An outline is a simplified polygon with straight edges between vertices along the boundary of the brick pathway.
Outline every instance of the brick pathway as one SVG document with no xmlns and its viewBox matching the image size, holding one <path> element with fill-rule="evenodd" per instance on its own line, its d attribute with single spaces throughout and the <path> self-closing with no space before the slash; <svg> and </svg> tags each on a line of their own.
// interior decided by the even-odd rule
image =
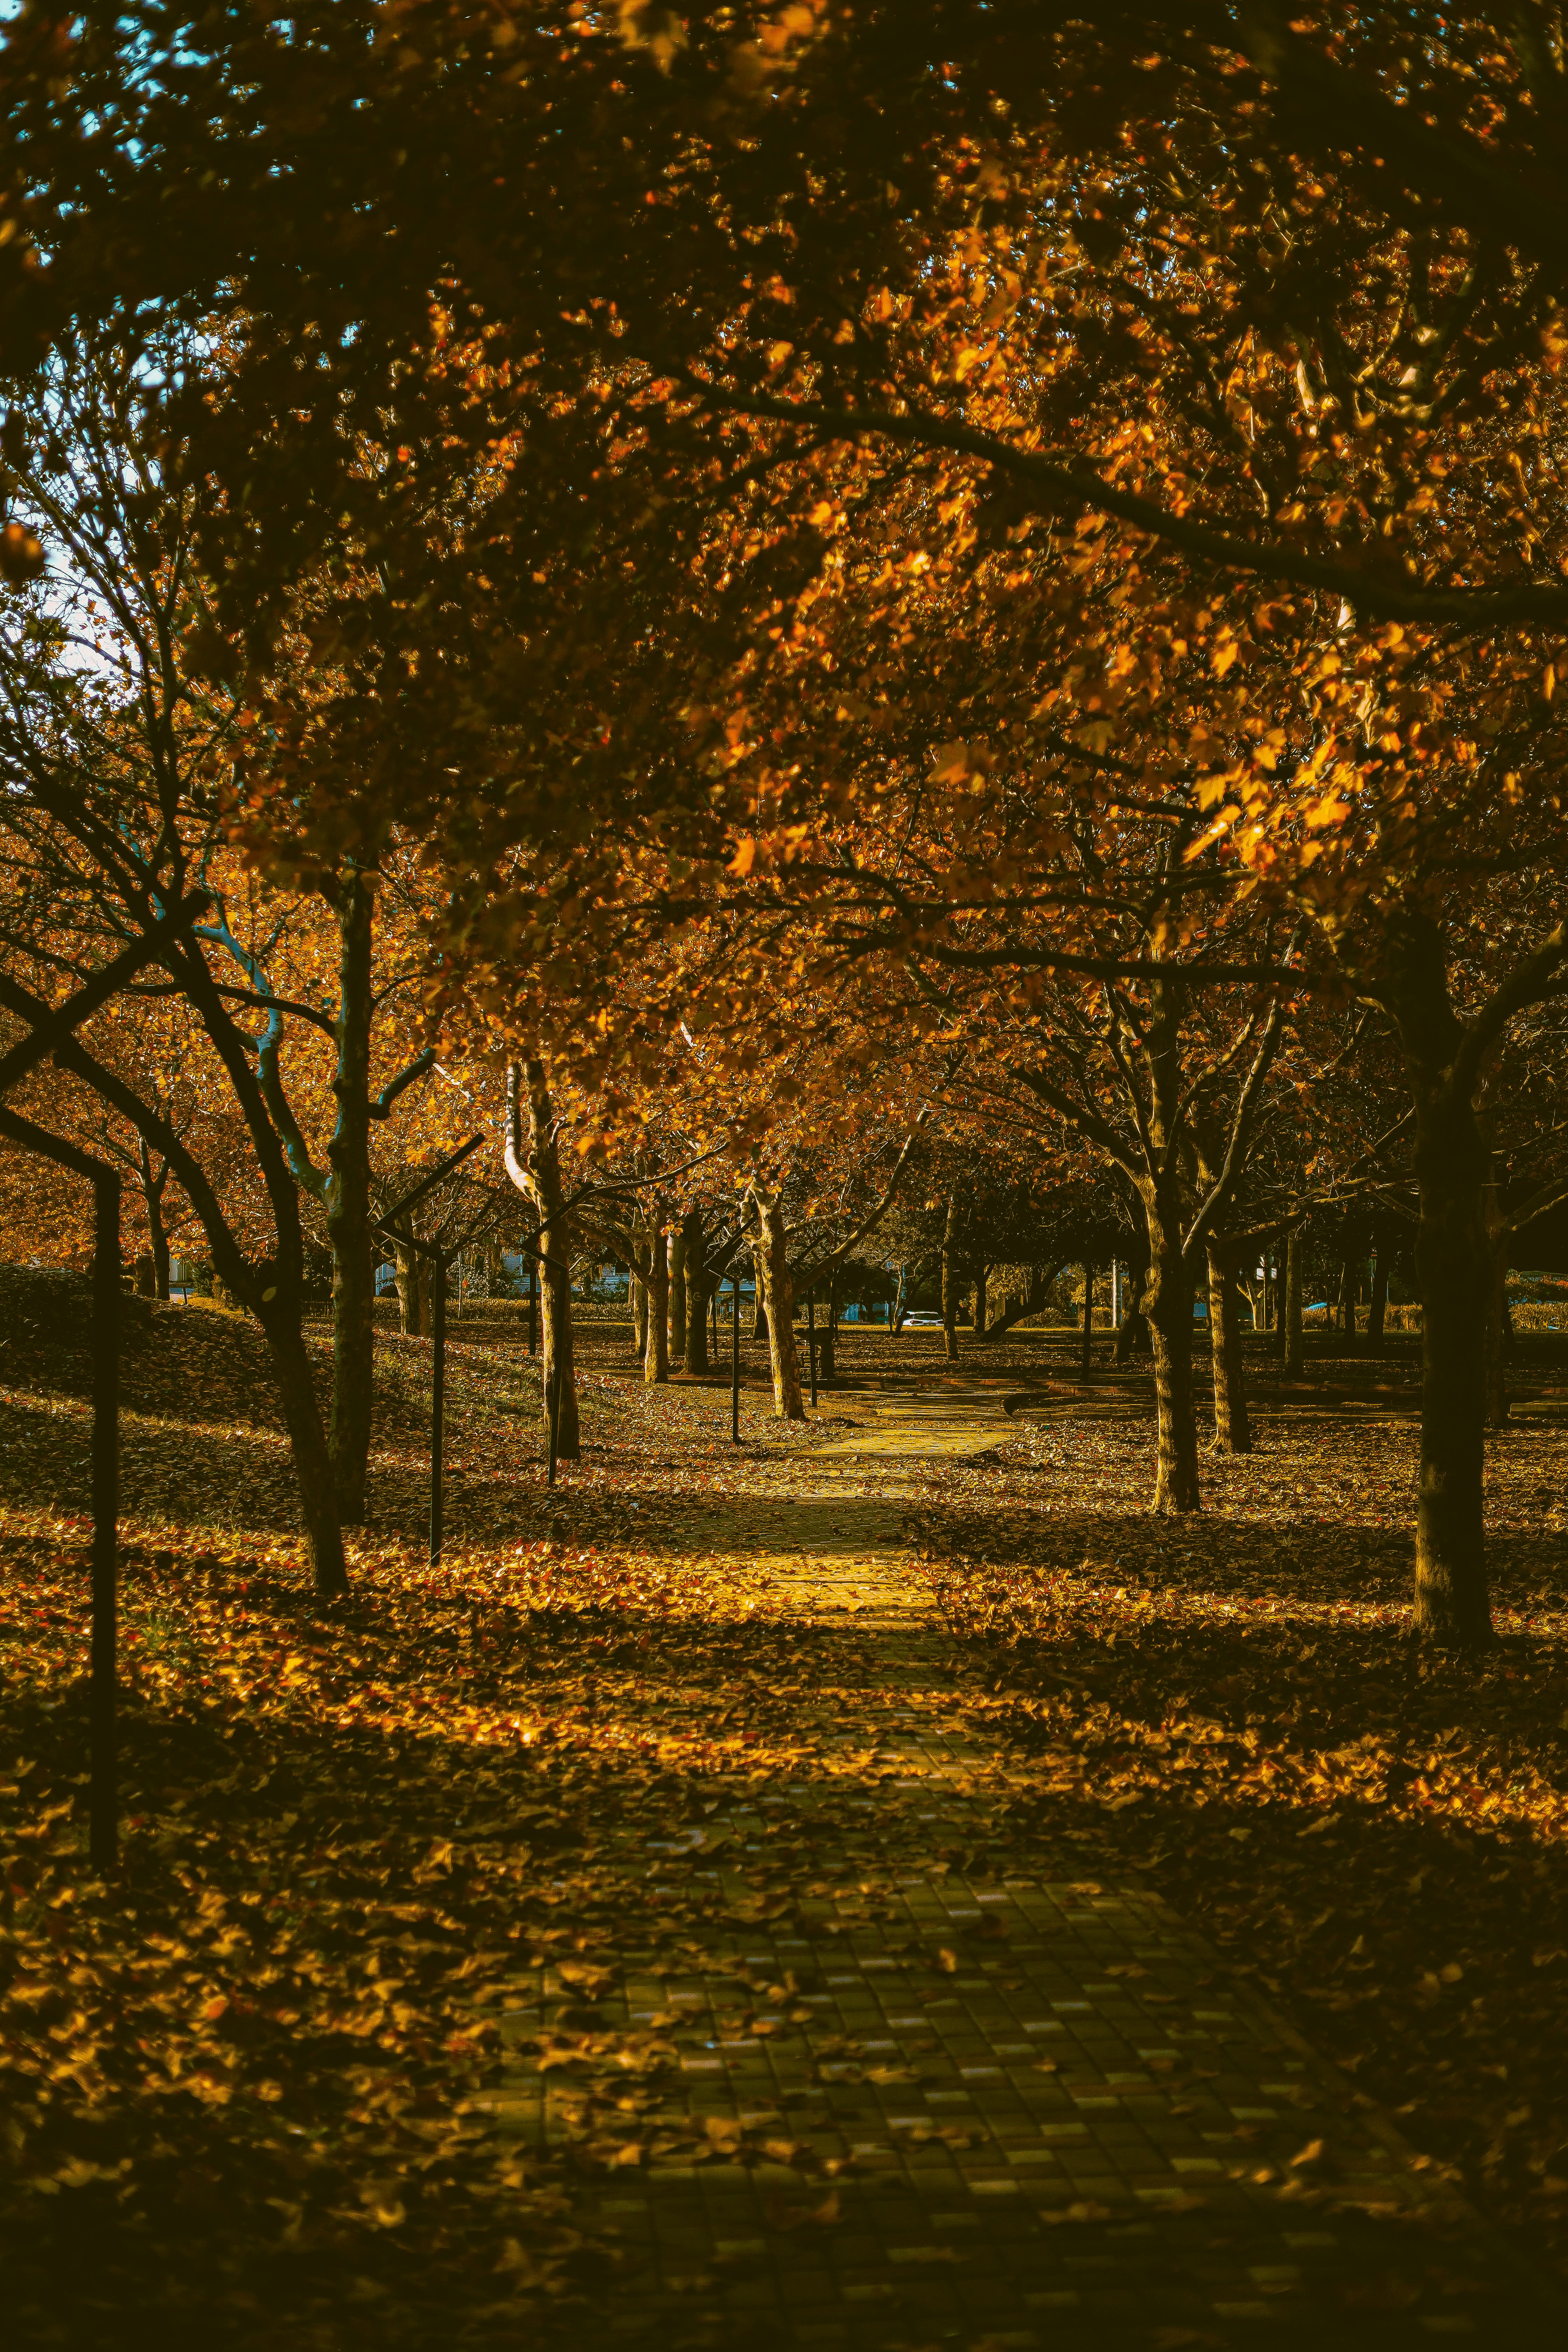
<svg viewBox="0 0 1568 2352">
<path fill-rule="evenodd" d="M 644 2170 L 584 2164 L 579 2196 L 584 2226 L 619 2242 L 622 2263 L 574 2340 L 672 2352 L 712 2347 L 796 2352 L 1001 2352 L 1001 2347 L 1416 2345 L 1456 2336 L 1505 2351 L 1565 2342 L 1563 2309 L 1469 2214 L 1426 2180 L 1391 2127 L 1227 1972 L 1199 1937 L 1085 1842 L 1083 1808 L 1064 1818 L 1061 1850 L 1030 1852 L 1031 1869 L 991 1875 L 984 1856 L 997 1812 L 1028 1774 L 964 1734 L 951 1643 L 901 1570 L 897 1522 L 911 1460 L 930 1469 L 1005 1434 L 997 1391 L 854 1406 L 862 1429 L 803 1465 L 794 1504 L 813 1531 L 810 1551 L 791 1548 L 788 1503 L 759 1513 L 781 1611 L 829 1627 L 824 1676 L 846 1690 L 838 1759 L 764 1789 L 715 1780 L 710 1829 L 676 1833 L 646 1856 L 647 1886 L 710 1889 L 710 1921 L 688 1973 L 630 1980 L 598 2004 L 606 2025 L 655 2026 L 677 2053 L 657 2089 L 668 2146 Z M 722 1838 L 760 1853 L 783 1828 L 811 1840 L 813 1874 L 771 1918 L 745 1926 L 731 1909 L 756 1890 L 712 1851 Z M 528 2138 L 568 2142 L 579 2093 L 531 2072 L 521 2050 L 500 2105 Z M 508 2028 L 525 2040 L 542 2014 L 525 1994 Z M 547 1971 L 528 1989 L 543 2007 L 567 1990 Z"/>
</svg>

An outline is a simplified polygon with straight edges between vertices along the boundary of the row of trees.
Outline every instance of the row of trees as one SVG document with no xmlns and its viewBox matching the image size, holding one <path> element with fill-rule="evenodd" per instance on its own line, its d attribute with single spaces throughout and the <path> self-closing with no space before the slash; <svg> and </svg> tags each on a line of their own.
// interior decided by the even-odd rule
<svg viewBox="0 0 1568 2352">
<path fill-rule="evenodd" d="M 1193 1299 L 1233 1295 L 1236 1267 L 1316 1204 L 1411 1211 L 1426 1356 L 1415 1609 L 1431 1633 L 1473 1643 L 1488 1633 L 1481 1487 L 1487 1349 L 1511 1237 L 1557 1200 L 1563 928 L 1562 413 L 1561 47 L 1545 9 L 1479 10 L 1419 40 L 1402 9 L 1068 12 L 1011 5 L 495 9 L 482 26 L 416 0 L 389 14 L 350 4 L 287 19 L 86 6 L 70 29 L 26 14 L 0 58 L 17 167 L 0 257 L 0 327 L 12 383 L 8 817 L 19 841 L 7 937 L 39 964 L 3 1002 L 33 1024 L 113 949 L 209 892 L 163 961 L 240 1105 L 273 1234 L 262 1258 L 212 1242 L 297 1392 L 299 1153 L 268 1067 L 268 990 L 221 939 L 206 866 L 221 853 L 331 908 L 347 955 L 362 881 L 405 856 L 419 878 L 422 1017 L 448 1066 L 508 1070 L 507 1153 L 544 1251 L 548 1344 L 567 1361 L 564 1223 L 590 1198 L 637 1201 L 643 1231 L 704 1153 L 742 1155 L 784 1412 L 798 1409 L 789 1298 L 936 1134 L 1038 1192 L 1041 1171 L 1115 1189 L 1138 1228 L 1160 1408 L 1158 1506 L 1200 1507 Z M 340 1124 L 313 1158 L 346 1244 L 373 1107 L 345 978 L 331 1027 Z M 58 1057 L 160 1154 L 175 1137 L 79 1042 Z"/>
</svg>

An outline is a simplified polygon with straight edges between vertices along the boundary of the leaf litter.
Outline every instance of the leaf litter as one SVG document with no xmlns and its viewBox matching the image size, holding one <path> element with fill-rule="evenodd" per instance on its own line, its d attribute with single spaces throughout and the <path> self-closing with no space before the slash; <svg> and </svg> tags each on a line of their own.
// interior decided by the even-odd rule
<svg viewBox="0 0 1568 2352">
<path fill-rule="evenodd" d="M 801 2188 L 768 2192 L 771 2229 L 832 2229 L 855 2158 L 810 2104 L 837 2084 L 911 2078 L 812 2023 L 811 1986 L 714 1958 L 711 1927 L 810 1916 L 818 1935 L 879 1917 L 900 1866 L 985 1880 L 1068 1844 L 1159 1885 L 1399 2119 L 1424 2160 L 1543 2245 L 1562 2245 L 1564 1964 L 1561 1616 L 1541 1598 L 1562 1549 L 1527 1508 L 1500 1547 L 1506 1641 L 1478 1675 L 1422 1656 L 1405 1640 L 1383 1507 L 1402 1474 L 1387 1433 L 1340 1433 L 1335 1476 L 1363 1497 L 1331 1540 L 1295 1529 L 1296 1494 L 1323 1435 L 1271 1437 L 1251 1462 L 1222 1465 L 1222 1512 L 1195 1528 L 1150 1521 L 1132 1501 L 1149 1443 L 1136 1418 L 1020 1428 L 988 1456 L 910 1473 L 925 1577 L 956 1635 L 950 1679 L 876 1703 L 985 1736 L 999 1760 L 954 1847 L 898 1801 L 881 1734 L 836 1745 L 858 1637 L 840 1622 L 828 1650 L 775 1585 L 777 1510 L 821 1431 L 773 1433 L 753 1391 L 753 1446 L 722 1446 L 726 1397 L 689 1384 L 647 1391 L 588 1348 L 585 1461 L 552 1496 L 542 1489 L 515 1337 L 454 1361 L 458 1538 L 435 1574 L 416 1549 L 417 1380 L 394 1382 L 382 1425 L 378 1522 L 354 1548 L 353 1600 L 323 1613 L 302 1585 L 281 1481 L 248 1526 L 223 1495 L 232 1436 L 264 1425 L 242 1381 L 206 1423 L 191 1360 L 158 1362 L 157 1313 L 142 1409 L 183 1423 L 173 1517 L 130 1511 L 124 1564 L 124 1876 L 104 1889 L 84 1864 L 85 1466 L 33 1442 L 70 1386 L 11 1356 L 0 1591 L 5 2242 L 10 2304 L 40 2341 L 116 2344 L 122 2313 L 202 2314 L 234 2344 L 475 2341 L 574 2329 L 615 2293 L 626 2250 L 583 2219 L 577 2180 L 670 2163 L 786 2167 Z M 815 2084 L 792 2108 L 701 2116 L 668 2095 L 682 2036 L 805 2034 Z M 742 1838 L 712 1815 L 737 1793 L 804 1770 L 882 1786 L 888 1808 L 836 1853 L 805 1819 Z M 548 2142 L 517 2111 L 519 2068 L 550 2079 L 558 2126 Z M 895 2128 L 894 2143 L 972 2141 L 964 2125 Z M 1560 1467 L 1556 1440 L 1536 1431 L 1527 1479 Z M 651 1505 L 637 1548 L 618 1540 L 630 1495 Z M 964 1964 L 947 1946 L 923 1956 L 935 1981 Z M 1506 1528 L 1515 1472 L 1494 1465 Z M 194 1318 L 180 1348 L 216 1352 Z M 220 1330 L 225 1363 L 251 1334 Z"/>
</svg>

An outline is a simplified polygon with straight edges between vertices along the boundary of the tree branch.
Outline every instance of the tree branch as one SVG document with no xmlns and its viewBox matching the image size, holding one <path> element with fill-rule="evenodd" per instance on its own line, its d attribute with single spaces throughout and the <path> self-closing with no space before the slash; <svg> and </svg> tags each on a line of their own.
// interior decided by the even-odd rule
<svg viewBox="0 0 1568 2352">
<path fill-rule="evenodd" d="M 1082 461 L 1065 465 L 958 420 L 919 411 L 837 409 L 757 393 L 732 393 L 696 378 L 687 379 L 710 405 L 728 412 L 815 425 L 845 440 L 871 436 L 965 453 L 993 466 L 1035 494 L 1040 510 L 1049 512 L 1103 510 L 1203 562 L 1338 595 L 1369 616 L 1402 621 L 1447 623 L 1469 630 L 1511 622 L 1545 625 L 1568 615 L 1568 583 L 1543 585 L 1530 582 L 1498 589 L 1437 588 L 1369 575 L 1352 562 L 1296 551 L 1279 540 L 1254 540 L 1176 514 L 1155 500 L 1117 488 Z"/>
</svg>

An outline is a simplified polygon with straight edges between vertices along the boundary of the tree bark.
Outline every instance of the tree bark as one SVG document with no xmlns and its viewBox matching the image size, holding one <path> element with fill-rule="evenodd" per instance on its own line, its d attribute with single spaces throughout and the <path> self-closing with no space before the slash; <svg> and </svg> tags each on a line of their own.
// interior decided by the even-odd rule
<svg viewBox="0 0 1568 2352">
<path fill-rule="evenodd" d="M 634 1266 L 629 1273 L 629 1280 L 634 1328 L 634 1352 L 639 1364 L 645 1361 L 647 1350 L 648 1327 L 648 1301 L 647 1287 Z"/>
<path fill-rule="evenodd" d="M 941 1303 L 944 1339 L 944 1351 L 948 1360 L 957 1360 L 960 1353 L 957 1328 L 960 1274 L 958 1256 L 960 1224 L 960 1195 L 955 1188 L 949 1193 L 942 1249 L 941 1283 Z"/>
<path fill-rule="evenodd" d="M 1352 1341 L 1357 1338 L 1356 1294 L 1358 1274 L 1355 1263 L 1348 1255 L 1342 1261 L 1338 1309 L 1336 1320 L 1343 1334 Z"/>
<path fill-rule="evenodd" d="M 1038 1312 L 1048 1304 L 1050 1288 L 1058 1268 L 1030 1267 L 1027 1273 L 1027 1283 L 1023 1295 L 1011 1299 L 984 1336 L 988 1339 L 1003 1336 L 1017 1323 L 1032 1314 Z"/>
<path fill-rule="evenodd" d="M 571 1236 L 565 1213 L 553 1109 L 545 1066 L 538 1056 L 508 1066 L 504 1163 L 510 1179 L 527 1197 L 538 1215 L 543 1336 L 540 1417 L 548 1424 L 551 1374 L 559 1372 L 557 1453 L 562 1459 L 578 1459 L 581 1449 L 571 1295 Z M 527 1156 L 524 1160 L 522 1125 L 524 1097 L 527 1108 Z"/>
<path fill-rule="evenodd" d="M 770 1337 L 770 1317 L 764 1296 L 764 1286 L 761 1275 L 757 1272 L 754 1285 L 753 1320 L 751 1337 L 754 1341 L 768 1341 Z"/>
<path fill-rule="evenodd" d="M 325 1190 L 327 1233 L 332 1255 L 333 1386 L 328 1441 L 341 1520 L 351 1526 L 363 1521 L 374 1400 L 374 1261 L 371 1226 L 369 1134 L 373 971 L 374 898 L 367 876 L 351 863 L 340 885 L 336 908 L 341 941 L 337 1050 L 332 1083 L 337 1114 L 328 1152 L 331 1171 Z"/>
<path fill-rule="evenodd" d="M 898 1267 L 898 1278 L 895 1297 L 889 1317 L 889 1329 L 892 1336 L 897 1336 L 901 1330 L 907 1311 L 908 1285 L 907 1280 L 907 1264 L 901 1261 Z"/>
<path fill-rule="evenodd" d="M 668 1355 L 671 1362 L 683 1366 L 686 1353 L 689 1311 L 686 1234 L 683 1224 L 671 1232 L 668 1244 L 669 1302 L 669 1327 Z"/>
<path fill-rule="evenodd" d="M 1431 1087 L 1417 1104 L 1416 1171 L 1421 1198 L 1416 1259 L 1423 1307 L 1423 1412 L 1416 1552 L 1416 1621 L 1440 1640 L 1468 1644 L 1489 1640 L 1492 1632 L 1485 1571 L 1483 1488 L 1486 1320 L 1490 1271 L 1480 1209 L 1484 1158 L 1472 1108 L 1443 1088 Z"/>
<path fill-rule="evenodd" d="M 153 1175 L 152 1156 L 144 1139 L 140 1139 L 140 1176 L 148 1222 L 154 1282 L 153 1296 L 166 1302 L 170 1297 L 171 1244 L 162 1213 L 162 1200 L 168 1174 L 167 1162 L 157 1178 Z"/>
<path fill-rule="evenodd" d="M 819 1385 L 831 1388 L 836 1382 L 837 1287 L 836 1275 L 830 1275 L 825 1320 L 818 1335 Z"/>
<path fill-rule="evenodd" d="M 1092 1336 L 1096 1269 L 1091 1263 L 1083 1262 L 1084 1288 L 1080 1375 L 1084 1379 L 1088 1378 L 1092 1364 Z"/>
<path fill-rule="evenodd" d="M 1206 1249 L 1215 1425 L 1214 1451 L 1224 1454 L 1248 1454 L 1252 1447 L 1243 1364 L 1235 1252 L 1222 1241 L 1211 1240 Z"/>
<path fill-rule="evenodd" d="M 563 1210 L 563 1196 L 552 1108 L 543 1063 L 532 1058 L 523 1065 L 530 1110 L 530 1155 L 537 1186 L 543 1229 L 541 1235 L 542 1331 L 542 1419 L 548 1423 L 548 1394 L 552 1372 L 557 1374 L 558 1400 L 556 1449 L 558 1457 L 575 1461 L 582 1452 L 574 1364 L 574 1337 L 571 1289 L 569 1230 Z"/>
<path fill-rule="evenodd" d="M 1494 1247 L 1491 1263 L 1487 1271 L 1484 1376 L 1486 1427 L 1498 1431 L 1508 1425 L 1510 1406 L 1506 1373 L 1508 1327 L 1506 1289 L 1508 1267 L 1508 1252 L 1505 1238 Z"/>
<path fill-rule="evenodd" d="M 1389 1270 L 1389 1252 L 1380 1238 L 1375 1245 L 1367 1333 L 1369 1346 L 1375 1350 L 1381 1350 L 1384 1339 Z"/>
<path fill-rule="evenodd" d="M 1492 1633 L 1485 1560 L 1483 1496 L 1486 1321 L 1492 1267 L 1484 1199 L 1491 1161 L 1473 1100 L 1479 1077 L 1469 1035 L 1451 1006 L 1443 936 L 1432 919 L 1415 916 L 1390 940 L 1388 1003 L 1398 1025 L 1415 1114 L 1415 1167 L 1420 1208 L 1415 1258 L 1423 1309 L 1423 1389 L 1414 1615 L 1417 1628 L 1445 1644 L 1474 1648 L 1490 1642 Z"/>
<path fill-rule="evenodd" d="M 400 1308 L 400 1328 L 404 1336 L 420 1336 L 423 1328 L 421 1318 L 424 1289 L 420 1280 L 419 1262 L 416 1253 L 402 1243 L 394 1242 L 395 1276 Z"/>
<path fill-rule="evenodd" d="M 1193 1279 L 1178 1239 L 1167 1240 L 1157 1216 L 1151 1216 L 1151 1264 L 1142 1305 L 1152 1341 L 1158 1414 L 1158 1467 L 1152 1507 L 1156 1511 L 1182 1513 L 1202 1509 L 1193 1377 Z"/>
<path fill-rule="evenodd" d="M 1120 1366 L 1125 1365 L 1141 1346 L 1149 1345 L 1149 1327 L 1144 1316 L 1142 1301 L 1147 1279 L 1145 1270 L 1131 1266 L 1124 1286 L 1122 1319 L 1116 1335 L 1115 1361 Z"/>
<path fill-rule="evenodd" d="M 1303 1273 L 1304 1238 L 1300 1226 L 1292 1226 L 1287 1241 L 1284 1311 L 1281 1319 L 1283 1372 L 1289 1377 L 1300 1378 L 1303 1368 Z"/>
<path fill-rule="evenodd" d="M 709 1370 L 707 1310 L 710 1292 L 705 1268 L 705 1244 L 701 1210 L 689 1210 L 682 1223 L 687 1303 L 684 1352 L 685 1370 L 692 1376 L 705 1375 Z"/>
<path fill-rule="evenodd" d="M 647 1339 L 644 1357 L 644 1378 L 647 1384 L 667 1384 L 669 1378 L 669 1335 L 668 1328 L 669 1263 L 662 1202 L 655 1204 L 648 1242 L 649 1281 L 648 1286 Z"/>
<path fill-rule="evenodd" d="M 752 1186 L 752 1196 L 757 1210 L 760 1232 L 752 1251 L 757 1273 L 759 1306 L 765 1300 L 765 1320 L 770 1343 L 775 1418 L 804 1422 L 806 1415 L 801 1391 L 794 1325 L 794 1293 L 782 1200 L 776 1194 L 770 1198 Z"/>
<path fill-rule="evenodd" d="M 976 1268 L 974 1284 L 973 1333 L 976 1339 L 983 1339 L 986 1333 L 988 1316 L 988 1280 L 989 1267 L 983 1262 Z"/>
<path fill-rule="evenodd" d="M 316 1591 L 322 1597 L 337 1597 L 349 1590 L 329 1446 L 318 1405 L 310 1360 L 300 1322 L 298 1298 L 289 1313 L 258 1309 L 268 1343 L 291 1447 L 307 1546 Z"/>
</svg>

